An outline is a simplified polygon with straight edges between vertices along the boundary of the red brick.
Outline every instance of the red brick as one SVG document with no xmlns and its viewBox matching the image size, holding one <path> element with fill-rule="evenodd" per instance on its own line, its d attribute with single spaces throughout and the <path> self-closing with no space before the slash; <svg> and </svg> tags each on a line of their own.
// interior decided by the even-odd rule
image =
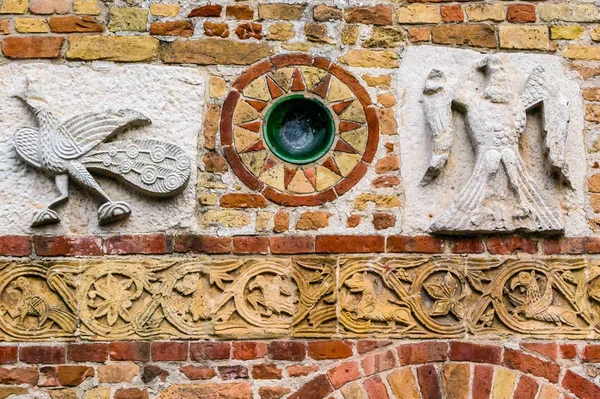
<svg viewBox="0 0 600 399">
<path fill-rule="evenodd" d="M 190 344 L 190 359 L 193 361 L 211 360 L 215 360 L 230 359 L 231 345 L 229 342 L 197 342 Z"/>
<path fill-rule="evenodd" d="M 389 399 L 385 385 L 379 376 L 374 376 L 364 381 L 363 384 L 364 387 L 369 399 Z"/>
<path fill-rule="evenodd" d="M 345 19 L 347 23 L 354 23 L 378 25 L 391 25 L 393 22 L 391 7 L 386 5 L 377 5 L 375 6 L 350 7 L 345 10 Z"/>
<path fill-rule="evenodd" d="M 43 387 L 56 387 L 60 385 L 57 374 L 57 368 L 54 366 L 45 366 L 39 368 L 39 377 L 38 386 Z"/>
<path fill-rule="evenodd" d="M 0 256 L 29 256 L 31 253 L 31 237 L 27 236 L 0 236 Z"/>
<path fill-rule="evenodd" d="M 585 399 L 596 399 L 600 398 L 600 387 L 595 384 L 587 379 L 581 376 L 570 370 L 567 370 L 565 375 L 562 381 L 562 386 L 566 389 L 574 393 L 578 398 Z"/>
<path fill-rule="evenodd" d="M 376 188 L 384 188 L 395 187 L 399 185 L 400 185 L 401 181 L 400 177 L 393 175 L 386 175 L 384 176 L 380 176 L 376 178 L 372 181 L 372 186 Z"/>
<path fill-rule="evenodd" d="M 170 341 L 168 342 L 152 342 L 151 346 L 151 350 L 152 356 L 153 361 L 183 361 L 187 360 L 188 356 L 188 342 L 176 342 Z"/>
<path fill-rule="evenodd" d="M 279 399 L 292 391 L 288 388 L 278 387 L 260 387 L 258 391 L 259 394 L 261 399 Z"/>
<path fill-rule="evenodd" d="M 225 23 L 214 23 L 209 21 L 205 21 L 203 25 L 204 32 L 206 36 L 211 37 L 218 37 L 227 38 L 230 33 L 229 26 Z M 225 167 L 226 169 L 226 164 Z"/>
<path fill-rule="evenodd" d="M 38 36 L 23 36 L 19 37 L 15 36 L 10 36 L 2 39 L 1 47 L 3 54 L 8 58 L 22 59 L 41 58 L 57 58 L 60 54 L 60 53 L 64 38 L 60 37 Z"/>
<path fill-rule="evenodd" d="M 38 384 L 39 375 L 37 367 L 22 367 L 12 368 L 0 367 L 0 384 L 7 385 L 13 385 L 26 384 L 34 386 Z"/>
<path fill-rule="evenodd" d="M 224 254 L 231 253 L 232 249 L 232 239 L 229 237 L 221 237 L 203 236 L 188 234 L 178 235 L 174 237 L 174 252 L 191 252 L 215 254 Z"/>
<path fill-rule="evenodd" d="M 432 27 L 431 31 L 433 43 L 452 45 L 466 45 L 474 47 L 496 48 L 497 44 L 496 34 L 494 27 L 486 24 L 445 24 Z"/>
<path fill-rule="evenodd" d="M 485 250 L 481 238 L 474 237 L 472 238 L 452 238 L 450 241 L 450 246 L 451 252 L 460 254 L 467 253 L 483 253 Z"/>
<path fill-rule="evenodd" d="M 586 362 L 591 362 L 596 363 L 600 362 L 600 345 L 586 345 L 583 349 L 583 351 L 581 355 L 582 360 Z"/>
<path fill-rule="evenodd" d="M 36 255 L 41 256 L 103 256 L 102 241 L 100 237 L 87 236 L 83 237 L 49 236 L 33 236 L 33 242 Z"/>
<path fill-rule="evenodd" d="M 302 365 L 295 365 L 287 367 L 288 375 L 291 377 L 306 376 L 319 370 L 319 366 L 315 365 L 306 366 Z"/>
<path fill-rule="evenodd" d="M 198 7 L 191 10 L 190 14 L 188 16 L 189 18 L 194 17 L 220 17 L 222 10 L 222 5 L 206 5 L 204 6 Z"/>
<path fill-rule="evenodd" d="M 233 365 L 231 366 L 218 366 L 219 374 L 222 380 L 246 379 L 249 378 L 248 368 L 240 365 Z"/>
<path fill-rule="evenodd" d="M 65 348 L 60 346 L 21 346 L 19 349 L 19 360 L 26 363 L 45 364 L 56 364 L 65 363 Z"/>
<path fill-rule="evenodd" d="M 233 238 L 233 247 L 234 253 L 269 253 L 269 238 L 264 236 L 237 236 Z"/>
<path fill-rule="evenodd" d="M 395 215 L 384 213 L 374 213 L 373 216 L 373 225 L 376 230 L 382 230 L 390 228 L 395 226 L 396 220 Z"/>
<path fill-rule="evenodd" d="M 165 370 L 160 367 L 156 365 L 151 364 L 145 366 L 142 373 L 141 378 L 144 383 L 147 384 L 151 382 L 156 378 L 157 378 L 164 383 L 169 375 L 169 371 Z"/>
<path fill-rule="evenodd" d="M 568 238 L 548 239 L 544 240 L 544 253 L 549 255 L 556 254 L 580 254 L 585 253 L 585 239 L 580 237 L 575 237 L 573 238 Z"/>
<path fill-rule="evenodd" d="M 401 365 L 407 365 L 424 363 L 445 361 L 447 358 L 448 344 L 444 342 L 422 342 L 424 343 L 408 344 L 399 346 L 397 349 Z"/>
<path fill-rule="evenodd" d="M 517 23 L 521 23 L 536 22 L 536 9 L 535 5 L 529 4 L 510 4 L 507 8 L 507 20 L 511 22 Z"/>
<path fill-rule="evenodd" d="M 262 195 L 254 194 L 249 194 L 231 193 L 229 194 L 225 194 L 221 197 L 220 202 L 221 207 L 228 208 L 265 208 L 268 204 L 266 200 Z"/>
<path fill-rule="evenodd" d="M 494 368 L 492 366 L 484 365 L 475 365 L 474 369 L 474 373 L 472 391 L 472 399 L 489 399 L 491 394 L 492 388 L 492 380 L 494 372 Z"/>
<path fill-rule="evenodd" d="M 385 247 L 385 237 L 373 235 L 363 236 L 339 235 L 322 235 L 316 237 L 316 252 L 323 253 L 372 253 L 383 252 Z"/>
<path fill-rule="evenodd" d="M 58 380 L 62 386 L 78 386 L 89 377 L 93 378 L 95 374 L 93 368 L 88 366 L 68 365 L 62 366 L 56 366 L 56 373 Z"/>
<path fill-rule="evenodd" d="M 408 30 L 409 40 L 414 43 L 423 42 L 428 42 L 430 39 L 430 29 L 427 27 L 409 27 Z"/>
<path fill-rule="evenodd" d="M 379 348 L 387 346 L 391 344 L 393 342 L 389 341 L 366 340 L 359 340 L 356 344 L 357 350 L 359 354 L 363 354 Z"/>
<path fill-rule="evenodd" d="M 179 369 L 188 379 L 193 380 L 205 380 L 210 379 L 216 376 L 216 371 L 211 368 L 195 366 L 191 365 L 181 367 Z"/>
<path fill-rule="evenodd" d="M 254 379 L 282 379 L 282 370 L 275 364 L 255 364 L 252 368 L 252 375 Z"/>
<path fill-rule="evenodd" d="M 180 20 L 176 21 L 154 22 L 150 24 L 150 34 L 154 35 L 173 36 L 190 37 L 194 34 L 194 28 L 193 24 L 189 21 L 185 20 Z"/>
<path fill-rule="evenodd" d="M 0 346 L 0 364 L 5 364 L 16 363 L 17 359 L 18 351 L 18 347 L 16 346 Z"/>
<path fill-rule="evenodd" d="M 92 362 L 103 363 L 108 360 L 108 344 L 104 343 L 84 343 L 80 344 L 69 344 L 67 347 L 67 360 L 74 362 Z"/>
<path fill-rule="evenodd" d="M 517 387 L 513 396 L 513 399 L 535 399 L 539 387 L 536 381 L 532 378 L 526 375 L 522 375 L 519 380 Z"/>
<path fill-rule="evenodd" d="M 121 388 L 116 391 L 114 395 L 114 399 L 148 399 L 149 397 L 147 392 L 145 389 L 131 388 Z"/>
<path fill-rule="evenodd" d="M 138 361 L 145 362 L 150 360 L 150 343 L 146 342 L 128 342 L 118 341 L 116 342 L 110 342 L 109 347 L 110 359 L 118 361 Z"/>
<path fill-rule="evenodd" d="M 315 238 L 311 236 L 273 236 L 269 238 L 269 245 L 272 254 L 290 254 L 315 253 Z"/>
<path fill-rule="evenodd" d="M 320 399 L 324 398 L 334 390 L 330 383 L 326 375 L 322 374 L 311 380 L 305 384 L 298 390 L 286 399 Z"/>
<path fill-rule="evenodd" d="M 361 363 L 366 376 L 378 373 L 382 371 L 389 370 L 396 366 L 396 361 L 391 350 L 386 352 L 369 355 L 364 357 Z"/>
<path fill-rule="evenodd" d="M 244 40 L 251 38 L 259 40 L 263 39 L 262 38 L 262 25 L 257 23 L 251 22 L 243 23 L 237 26 L 235 32 L 239 39 Z M 266 200 L 265 203 L 266 205 Z"/>
<path fill-rule="evenodd" d="M 232 343 L 233 349 L 232 359 L 249 360 L 255 359 L 262 358 L 267 354 L 267 344 L 260 342 L 239 341 Z"/>
<path fill-rule="evenodd" d="M 49 26 L 51 31 L 55 33 L 75 33 L 98 32 L 103 32 L 103 25 L 94 18 L 90 16 L 56 16 L 49 19 Z"/>
<path fill-rule="evenodd" d="M 236 19 L 247 20 L 252 20 L 254 17 L 254 10 L 249 7 L 250 6 L 244 5 L 234 5 L 226 7 L 226 17 L 232 17 Z"/>
<path fill-rule="evenodd" d="M 352 361 L 343 363 L 327 371 L 327 376 L 329 380 L 335 389 L 338 389 L 345 384 L 351 381 L 353 381 L 361 377 L 361 374 L 358 365 L 357 361 Z"/>
<path fill-rule="evenodd" d="M 576 345 L 570 344 L 562 344 L 561 346 L 560 344 L 560 349 L 561 357 L 564 359 L 574 359 L 577 355 L 577 349 Z"/>
<path fill-rule="evenodd" d="M 433 236 L 388 236 L 387 241 L 386 252 L 403 253 L 405 252 L 410 253 L 440 253 L 444 252 L 445 246 L 444 240 Z"/>
<path fill-rule="evenodd" d="M 555 342 L 550 343 L 530 342 L 521 343 L 521 347 L 538 353 L 548 358 L 553 360 L 557 360 L 558 356 L 558 346 Z"/>
<path fill-rule="evenodd" d="M 160 234 L 155 235 L 125 235 L 108 237 L 106 240 L 106 250 L 107 254 L 164 254 L 170 252 L 168 248 L 167 236 Z"/>
<path fill-rule="evenodd" d="M 540 377 L 545 378 L 551 382 L 557 383 L 560 375 L 560 366 L 553 362 L 545 361 L 517 350 L 507 349 L 504 352 L 504 358 L 502 364 L 506 367 L 514 369 Z"/>
<path fill-rule="evenodd" d="M 443 22 L 462 22 L 464 19 L 464 14 L 461 5 L 450 5 L 448 6 L 441 6 L 440 11 L 442 18 Z"/>
<path fill-rule="evenodd" d="M 489 253 L 494 254 L 508 254 L 522 252 L 532 254 L 536 253 L 538 245 L 536 240 L 528 239 L 520 236 L 500 237 L 497 236 L 487 239 L 487 248 Z"/>
<path fill-rule="evenodd" d="M 274 360 L 286 360 L 299 362 L 304 360 L 306 356 L 306 344 L 301 342 L 291 341 L 271 341 L 268 346 L 269 353 L 269 357 Z"/>
<path fill-rule="evenodd" d="M 422 399 L 442 399 L 438 376 L 437 372 L 432 364 L 429 364 L 418 367 L 417 372 L 418 382 L 421 389 L 421 395 Z"/>
<path fill-rule="evenodd" d="M 483 363 L 500 364 L 501 358 L 501 348 L 499 347 L 487 345 L 481 345 L 464 342 L 451 342 L 449 356 L 450 360 L 457 361 L 462 361 Z"/>
<path fill-rule="evenodd" d="M 308 342 L 308 356 L 316 360 L 335 359 L 340 359 L 350 357 L 352 356 L 352 343 L 345 341 L 327 340 L 329 341 L 314 341 Z"/>
</svg>

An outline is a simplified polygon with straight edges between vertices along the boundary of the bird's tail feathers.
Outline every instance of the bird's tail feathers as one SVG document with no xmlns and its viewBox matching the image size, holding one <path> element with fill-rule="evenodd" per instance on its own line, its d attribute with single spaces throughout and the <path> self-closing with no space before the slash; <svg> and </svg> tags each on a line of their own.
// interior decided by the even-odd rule
<svg viewBox="0 0 600 399">
<path fill-rule="evenodd" d="M 106 175 L 132 185 L 146 194 L 158 197 L 165 197 L 177 194 L 183 190 L 189 178 L 191 170 L 191 161 L 188 155 L 179 147 L 173 144 L 152 140 L 128 140 L 100 144 L 86 155 L 81 162 L 89 171 Z"/>
</svg>

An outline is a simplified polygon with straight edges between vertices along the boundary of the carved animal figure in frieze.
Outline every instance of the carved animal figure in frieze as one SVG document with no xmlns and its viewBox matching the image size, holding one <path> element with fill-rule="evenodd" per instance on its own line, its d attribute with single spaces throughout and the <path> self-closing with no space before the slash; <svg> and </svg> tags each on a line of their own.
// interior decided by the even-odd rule
<svg viewBox="0 0 600 399">
<path fill-rule="evenodd" d="M 360 293 L 361 297 L 354 310 L 356 318 L 365 320 L 385 322 L 393 329 L 396 323 L 407 326 L 404 331 L 412 329 L 415 325 L 411 313 L 410 308 L 402 302 L 383 299 L 376 292 L 373 283 L 369 277 L 367 272 L 353 274 L 351 278 L 343 283 L 349 288 L 351 293 Z"/>
<path fill-rule="evenodd" d="M 18 129 L 13 138 L 17 152 L 23 160 L 37 169 L 53 177 L 60 194 L 41 211 L 34 215 L 32 227 L 60 221 L 55 208 L 69 199 L 69 179 L 88 190 L 102 202 L 98 211 L 99 223 L 108 223 L 126 218 L 132 213 L 129 205 L 124 202 L 111 200 L 90 173 L 102 174 L 116 179 L 148 195 L 160 197 L 172 196 L 182 191 L 190 177 L 191 163 L 189 158 L 179 146 L 155 140 L 140 140 L 105 142 L 127 129 L 151 124 L 151 119 L 131 109 L 81 114 L 61 122 L 46 100 L 28 80 L 24 94 L 15 96 L 23 101 L 34 115 L 38 124 L 37 128 L 25 127 Z"/>
<path fill-rule="evenodd" d="M 471 175 L 451 204 L 430 226 L 430 231 L 445 233 L 486 233 L 518 231 L 556 233 L 564 230 L 563 218 L 557 207 L 547 197 L 539 184 L 527 170 L 519 149 L 519 142 L 525 130 L 528 111 L 540 107 L 543 113 L 543 129 L 542 138 L 549 165 L 562 181 L 571 184 L 569 169 L 565 155 L 569 121 L 568 101 L 557 91 L 550 89 L 543 65 L 535 67 L 522 88 L 514 83 L 515 78 L 501 56 L 492 55 L 484 58 L 477 64 L 477 69 L 485 75 L 486 81 L 484 90 L 476 90 L 462 78 L 451 84 L 442 70 L 436 69 L 432 70 L 426 80 L 423 95 L 424 114 L 432 136 L 431 159 L 422 181 L 424 186 L 438 176 L 447 163 L 453 140 L 453 110 L 463 113 L 471 144 L 475 153 L 475 164 Z"/>
<path fill-rule="evenodd" d="M 284 282 L 280 275 L 270 277 L 263 275 L 258 275 L 248 286 L 249 292 L 247 299 L 256 311 L 267 317 L 275 314 L 279 315 L 283 313 L 290 315 L 294 314 L 295 308 L 291 300 L 292 290 L 287 281 Z"/>
<path fill-rule="evenodd" d="M 12 283 L 10 288 L 20 296 L 16 307 L 10 307 L 0 304 L 0 312 L 6 312 L 12 319 L 18 319 L 22 325 L 28 315 L 37 318 L 40 327 L 49 321 L 54 323 L 66 332 L 73 333 L 77 328 L 77 321 L 74 315 L 64 310 L 55 307 L 51 307 L 42 296 L 36 294 L 31 290 L 31 286 L 25 277 L 19 277 Z"/>
</svg>

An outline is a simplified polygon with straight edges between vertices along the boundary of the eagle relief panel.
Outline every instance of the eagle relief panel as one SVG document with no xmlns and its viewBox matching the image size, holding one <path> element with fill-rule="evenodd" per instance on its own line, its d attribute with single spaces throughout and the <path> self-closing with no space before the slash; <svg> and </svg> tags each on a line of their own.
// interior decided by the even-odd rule
<svg viewBox="0 0 600 399">
<path fill-rule="evenodd" d="M 482 54 L 471 50 L 436 48 L 420 45 L 406 50 L 398 76 L 398 89 L 403 99 L 399 106 L 402 123 L 399 127 L 402 156 L 402 172 L 406 193 L 405 214 L 407 231 L 455 234 L 520 232 L 549 234 L 562 233 L 568 236 L 584 235 L 588 230 L 583 209 L 583 191 L 586 171 L 583 132 L 583 112 L 579 85 L 559 56 L 508 53 Z"/>
</svg>

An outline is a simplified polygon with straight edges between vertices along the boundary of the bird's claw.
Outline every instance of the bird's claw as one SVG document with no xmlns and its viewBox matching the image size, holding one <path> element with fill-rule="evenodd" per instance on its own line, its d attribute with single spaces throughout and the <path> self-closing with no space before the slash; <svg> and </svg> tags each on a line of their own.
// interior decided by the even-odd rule
<svg viewBox="0 0 600 399">
<path fill-rule="evenodd" d="M 36 213 L 35 212 L 31 226 L 32 227 L 36 227 L 48 224 L 56 223 L 60 221 L 58 214 L 54 211 L 50 209 L 45 209 L 41 211 Z"/>
<path fill-rule="evenodd" d="M 128 204 L 120 201 L 114 202 L 111 201 L 104 204 L 100 207 L 98 211 L 99 223 L 104 224 L 110 223 L 125 219 L 131 214 L 131 210 Z"/>
</svg>

